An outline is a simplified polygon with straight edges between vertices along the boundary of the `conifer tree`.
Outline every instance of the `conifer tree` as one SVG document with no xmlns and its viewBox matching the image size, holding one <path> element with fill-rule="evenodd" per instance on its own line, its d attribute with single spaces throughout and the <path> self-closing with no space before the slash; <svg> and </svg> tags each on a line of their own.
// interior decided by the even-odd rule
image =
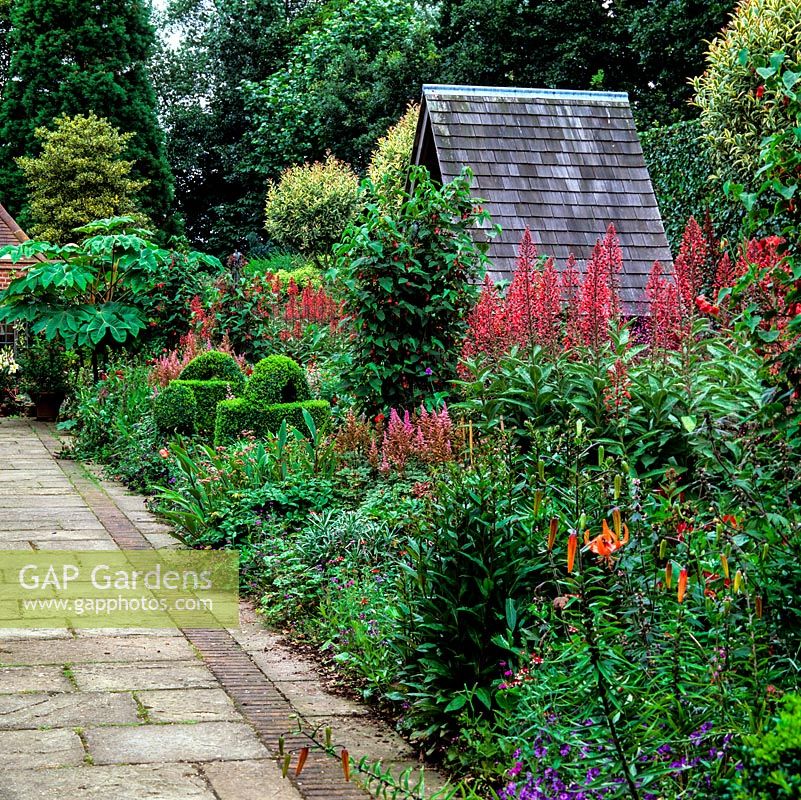
<svg viewBox="0 0 801 800">
<path fill-rule="evenodd" d="M 37 155 L 39 146 L 35 136 L 36 128 L 53 126 L 55 117 L 95 113 L 124 133 L 132 133 L 124 156 L 133 162 L 133 178 L 147 181 L 139 197 L 141 208 L 159 226 L 164 226 L 171 206 L 172 182 L 156 114 L 156 99 L 147 68 L 156 35 L 150 21 L 150 4 L 145 0 L 132 0 L 122 3 L 104 0 L 14 0 L 11 6 L 10 58 L 9 75 L 0 106 L 0 203 L 8 205 L 14 214 L 24 211 L 26 186 L 16 158 Z"/>
</svg>

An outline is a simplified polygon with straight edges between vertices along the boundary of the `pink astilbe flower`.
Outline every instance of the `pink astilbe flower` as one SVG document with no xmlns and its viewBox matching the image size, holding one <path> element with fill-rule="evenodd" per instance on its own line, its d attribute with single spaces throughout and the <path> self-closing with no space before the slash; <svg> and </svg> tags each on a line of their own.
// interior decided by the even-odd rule
<svg viewBox="0 0 801 800">
<path fill-rule="evenodd" d="M 610 285 L 610 266 L 609 249 L 605 239 L 603 243 L 599 238 L 588 261 L 585 274 L 580 288 L 578 310 L 578 326 L 582 343 L 596 351 L 602 344 L 609 340 L 610 329 L 614 308 L 618 305 L 618 301 L 613 300 L 613 289 Z"/>
<path fill-rule="evenodd" d="M 481 357 L 491 364 L 496 363 L 510 347 L 510 337 L 505 322 L 505 312 L 504 303 L 492 279 L 486 275 L 478 301 L 469 314 L 467 319 L 468 329 L 462 350 L 462 361 Z M 459 370 L 461 376 L 466 377 L 467 373 L 461 364 Z"/>
<path fill-rule="evenodd" d="M 433 464 L 449 462 L 453 459 L 452 435 L 453 427 L 446 404 L 440 412 L 428 412 L 424 406 L 421 407 L 417 424 L 416 443 L 418 457 L 426 463 Z"/>
<path fill-rule="evenodd" d="M 538 257 L 536 248 L 531 238 L 530 231 L 527 226 L 520 244 L 514 275 L 506 295 L 505 312 L 506 325 L 512 342 L 522 347 L 527 346 L 536 335 L 539 314 L 538 299 L 541 276 L 537 268 Z"/>
<path fill-rule="evenodd" d="M 536 330 L 537 342 L 546 352 L 555 353 L 560 345 L 562 337 L 562 325 L 561 288 L 559 276 L 553 258 L 548 258 L 541 274 L 536 297 Z"/>
<path fill-rule="evenodd" d="M 702 289 L 704 281 L 704 269 L 708 259 L 707 243 L 702 230 L 694 218 L 690 217 L 684 232 L 678 254 L 675 260 L 674 267 L 681 305 L 681 312 L 685 317 L 691 315 L 695 307 L 695 301 Z"/>
<path fill-rule="evenodd" d="M 656 350 L 666 350 L 675 348 L 680 340 L 681 326 L 680 304 L 678 290 L 674 282 L 664 278 L 661 263 L 655 260 L 645 291 L 650 310 L 649 327 L 652 347 Z"/>
<path fill-rule="evenodd" d="M 397 411 L 393 408 L 390 413 L 390 417 L 387 429 L 384 433 L 381 454 L 381 464 L 379 471 L 385 474 L 393 467 L 399 472 L 403 472 L 408 461 L 414 455 L 416 446 L 416 431 L 411 422 L 410 413 L 406 411 L 402 420 Z"/>
</svg>

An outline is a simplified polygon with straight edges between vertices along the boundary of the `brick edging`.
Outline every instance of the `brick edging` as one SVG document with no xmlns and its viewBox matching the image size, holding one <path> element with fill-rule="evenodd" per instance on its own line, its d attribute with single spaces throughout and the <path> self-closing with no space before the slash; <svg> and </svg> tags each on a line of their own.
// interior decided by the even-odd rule
<svg viewBox="0 0 801 800">
<path fill-rule="evenodd" d="M 288 778 L 306 800 L 362 800 L 370 795 L 356 784 L 344 782 L 340 760 L 314 748 L 311 738 L 298 731 L 298 725 L 293 720 L 299 720 L 304 731 L 312 730 L 310 725 L 291 705 L 226 629 L 180 629 L 182 633 L 198 652 L 207 666 L 274 758 L 279 761 L 279 737 L 283 737 L 285 750 L 294 755 Z M 122 549 L 140 550 L 153 549 L 152 545 L 116 504 L 113 498 L 100 486 L 89 479 L 83 467 L 77 462 L 59 457 L 61 442 L 54 436 L 52 428 L 30 425 L 35 434 L 115 543 Z M 300 776 L 293 775 L 299 749 L 311 745 L 313 749 Z"/>
</svg>

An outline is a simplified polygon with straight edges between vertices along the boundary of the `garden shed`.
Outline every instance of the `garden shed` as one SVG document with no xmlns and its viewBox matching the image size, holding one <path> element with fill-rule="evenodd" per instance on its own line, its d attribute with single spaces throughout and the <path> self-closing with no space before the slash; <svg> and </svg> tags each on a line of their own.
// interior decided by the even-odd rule
<svg viewBox="0 0 801 800">
<path fill-rule="evenodd" d="M 474 172 L 473 191 L 503 231 L 490 245 L 491 275 L 496 281 L 512 278 L 518 246 L 527 225 L 540 252 L 555 257 L 560 270 L 572 251 L 582 265 L 611 222 L 616 226 L 624 256 L 620 295 L 628 314 L 647 313 L 644 290 L 655 259 L 667 266 L 673 262 L 626 93 L 433 85 L 425 85 L 412 157 L 415 164 L 426 166 L 437 181 L 451 181 L 466 165 Z"/>
</svg>

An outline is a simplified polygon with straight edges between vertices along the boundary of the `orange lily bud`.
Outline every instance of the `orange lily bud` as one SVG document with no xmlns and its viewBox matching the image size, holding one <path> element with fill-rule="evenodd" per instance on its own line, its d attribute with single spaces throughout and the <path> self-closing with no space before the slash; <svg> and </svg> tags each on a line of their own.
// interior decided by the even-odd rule
<svg viewBox="0 0 801 800">
<path fill-rule="evenodd" d="M 673 568 L 672 562 L 671 564 L 669 561 L 665 568 L 665 584 L 667 589 L 669 590 L 672 588 Z"/>
<path fill-rule="evenodd" d="M 755 596 L 755 606 L 756 616 L 761 619 L 763 615 L 763 600 L 761 596 Z"/>
<path fill-rule="evenodd" d="M 614 531 L 618 538 L 620 538 L 622 529 L 621 524 L 621 514 L 620 509 L 617 507 L 613 509 L 612 515 Z"/>
<path fill-rule="evenodd" d="M 660 542 L 659 551 L 659 556 L 660 560 L 665 559 L 667 554 L 667 540 L 663 538 Z"/>
<path fill-rule="evenodd" d="M 573 570 L 576 552 L 578 543 L 576 531 L 572 531 L 569 535 L 567 553 L 567 572 L 571 573 Z"/>
<path fill-rule="evenodd" d="M 725 554 L 721 554 L 720 559 L 724 576 L 728 580 L 730 575 L 729 570 L 729 566 L 727 557 Z"/>
<path fill-rule="evenodd" d="M 342 749 L 341 754 L 341 760 L 344 778 L 347 783 L 350 779 L 350 764 L 349 753 L 347 749 Z"/>
<path fill-rule="evenodd" d="M 550 519 L 549 531 L 547 548 L 550 553 L 553 549 L 558 529 L 558 518 L 554 517 Z"/>
<path fill-rule="evenodd" d="M 688 577 L 686 568 L 683 568 L 680 570 L 679 577 L 677 593 L 678 601 L 680 604 L 682 603 L 686 593 L 687 583 Z"/>
<path fill-rule="evenodd" d="M 733 588 L 734 592 L 739 594 L 741 592 L 743 583 L 744 577 L 741 571 L 737 570 L 734 580 Z"/>
<path fill-rule="evenodd" d="M 283 736 L 281 736 L 278 740 L 278 745 L 279 755 L 283 757 L 285 750 L 285 741 Z"/>
<path fill-rule="evenodd" d="M 308 756 L 310 748 L 308 747 L 304 747 L 300 750 L 299 757 L 295 772 L 296 777 L 300 775 L 302 771 Z"/>
</svg>

